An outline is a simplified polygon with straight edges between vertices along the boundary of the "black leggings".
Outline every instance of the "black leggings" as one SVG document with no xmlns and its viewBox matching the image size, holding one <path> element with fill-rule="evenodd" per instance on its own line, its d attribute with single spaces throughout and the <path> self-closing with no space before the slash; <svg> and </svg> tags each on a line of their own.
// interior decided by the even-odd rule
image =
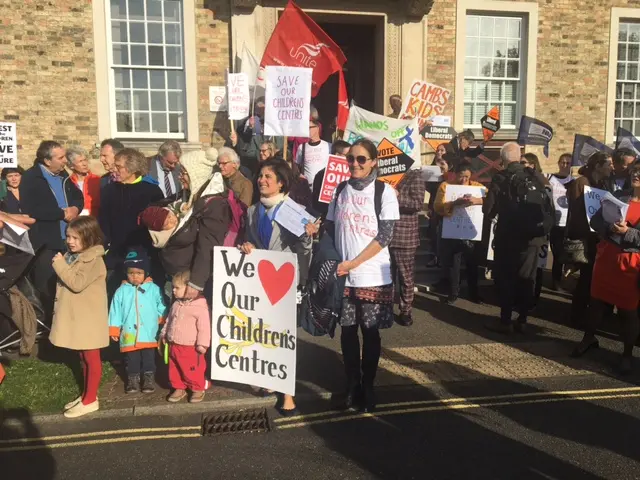
<svg viewBox="0 0 640 480">
<path fill-rule="evenodd" d="M 618 309 L 618 315 L 621 319 L 623 323 L 622 337 L 624 345 L 623 356 L 632 357 L 633 348 L 640 332 L 640 322 L 637 310 L 624 310 Z M 611 306 L 599 300 L 591 298 L 585 333 L 585 339 L 594 338 L 598 327 L 607 312 L 610 311 Z"/>
<path fill-rule="evenodd" d="M 348 383 L 348 387 L 352 388 L 362 383 L 365 387 L 372 387 L 374 382 L 378 366 L 381 350 L 381 339 L 378 327 L 367 328 L 356 325 L 350 326 L 342 327 L 341 332 L 341 344 L 344 362 Z M 360 342 L 358 334 L 358 328 L 361 328 L 363 338 L 362 355 L 360 351 Z"/>
</svg>

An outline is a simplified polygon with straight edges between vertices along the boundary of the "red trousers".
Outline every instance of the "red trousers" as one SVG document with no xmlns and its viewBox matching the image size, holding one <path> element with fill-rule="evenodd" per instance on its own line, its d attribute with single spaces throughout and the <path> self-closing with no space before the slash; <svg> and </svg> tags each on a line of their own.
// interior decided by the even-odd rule
<svg viewBox="0 0 640 480">
<path fill-rule="evenodd" d="M 206 364 L 205 355 L 197 352 L 195 346 L 185 346 L 174 344 L 170 344 L 169 355 L 169 380 L 172 388 L 184 390 L 188 389 L 192 391 L 204 391 L 207 387 L 207 383 L 205 378 Z"/>
<path fill-rule="evenodd" d="M 100 353 L 100 349 L 96 349 L 92 350 L 85 350 L 79 351 L 84 380 L 84 391 L 82 397 L 82 404 L 87 405 L 96 401 L 97 395 L 101 380 L 102 368 Z"/>
</svg>

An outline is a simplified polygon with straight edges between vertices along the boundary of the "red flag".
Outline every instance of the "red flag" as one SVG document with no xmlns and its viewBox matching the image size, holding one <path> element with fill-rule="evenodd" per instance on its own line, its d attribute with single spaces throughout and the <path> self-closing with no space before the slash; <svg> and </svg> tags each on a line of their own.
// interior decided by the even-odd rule
<svg viewBox="0 0 640 480">
<path fill-rule="evenodd" d="M 306 14 L 293 2 L 293 1 L 289 1 L 270 38 L 259 66 L 287 66 L 312 68 L 312 96 L 316 96 L 320 88 L 330 75 L 340 71 L 340 79 L 338 97 L 338 128 L 344 129 L 348 115 L 348 99 L 342 73 L 342 65 L 346 62 L 346 58 L 337 44 Z M 343 117 L 344 123 L 339 123 Z M 346 107 L 347 115 L 343 112 Z"/>
</svg>

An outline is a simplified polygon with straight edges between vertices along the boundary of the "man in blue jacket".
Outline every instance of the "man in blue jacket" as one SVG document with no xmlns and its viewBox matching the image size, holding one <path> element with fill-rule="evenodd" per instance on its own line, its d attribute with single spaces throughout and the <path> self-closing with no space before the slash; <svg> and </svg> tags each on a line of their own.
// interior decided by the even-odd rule
<svg viewBox="0 0 640 480">
<path fill-rule="evenodd" d="M 44 307 L 50 309 L 53 304 L 56 283 L 52 260 L 55 254 L 66 251 L 66 225 L 77 217 L 84 207 L 83 193 L 73 184 L 64 168 L 67 162 L 65 147 L 54 141 L 43 141 L 38 148 L 34 165 L 24 173 L 19 189 L 22 212 L 37 221 L 29 230 L 29 236 L 34 250 L 42 249 L 39 253 L 32 271 L 34 285 L 41 294 Z"/>
</svg>

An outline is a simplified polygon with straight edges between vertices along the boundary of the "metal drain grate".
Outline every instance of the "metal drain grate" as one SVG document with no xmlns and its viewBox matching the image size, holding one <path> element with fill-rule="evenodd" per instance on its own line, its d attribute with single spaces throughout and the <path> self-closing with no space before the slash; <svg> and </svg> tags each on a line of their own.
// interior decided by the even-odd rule
<svg viewBox="0 0 640 480">
<path fill-rule="evenodd" d="M 254 410 L 245 410 L 234 412 L 226 412 L 207 415 L 203 417 L 202 432 L 202 436 L 211 436 L 236 433 L 250 433 L 269 432 L 271 429 L 269 418 L 266 409 L 256 409 Z"/>
</svg>

